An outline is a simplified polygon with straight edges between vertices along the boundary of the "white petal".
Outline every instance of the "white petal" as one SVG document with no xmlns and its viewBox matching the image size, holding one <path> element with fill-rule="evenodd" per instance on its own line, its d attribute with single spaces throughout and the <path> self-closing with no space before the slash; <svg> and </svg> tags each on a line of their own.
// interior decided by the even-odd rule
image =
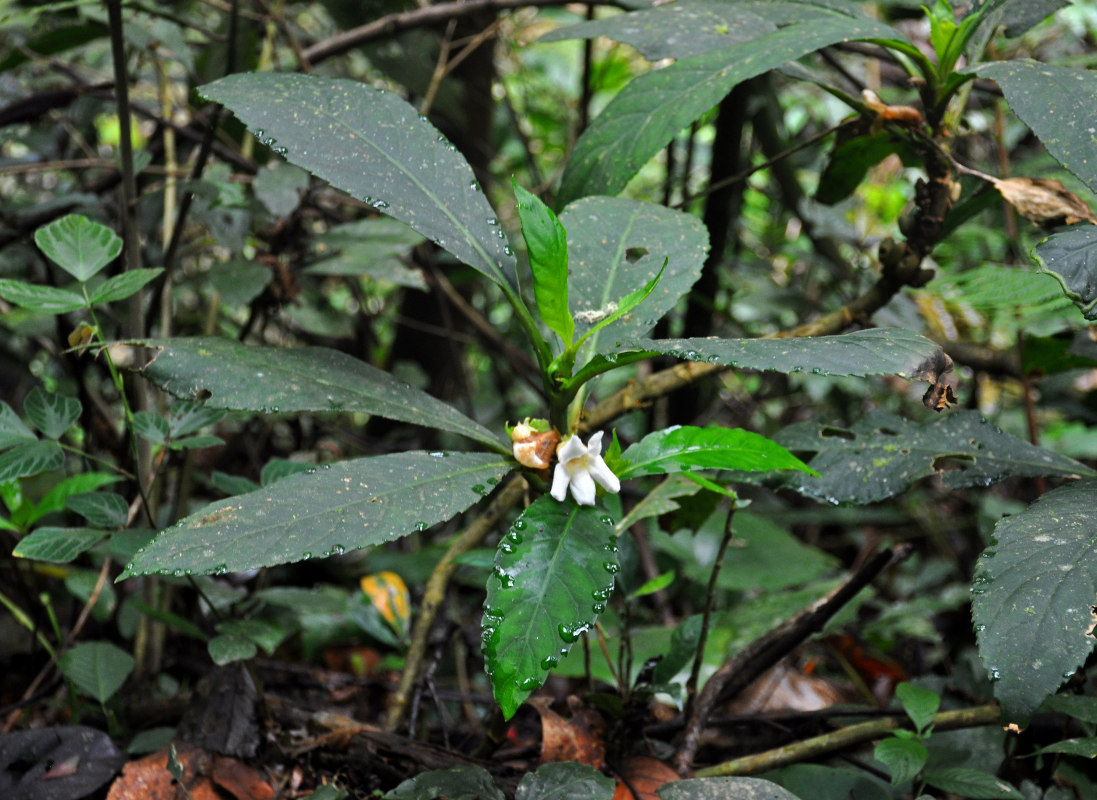
<svg viewBox="0 0 1097 800">
<path fill-rule="evenodd" d="M 591 506 L 595 504 L 596 492 L 595 482 L 587 470 L 580 470 L 572 474 L 570 486 L 572 495 L 577 504 Z"/>
<path fill-rule="evenodd" d="M 611 471 L 606 463 L 601 457 L 593 458 L 592 463 L 589 469 L 589 473 L 595 481 L 610 493 L 619 493 L 621 484 L 618 477 Z"/>
<path fill-rule="evenodd" d="M 565 463 L 586 454 L 588 449 L 582 442 L 578 436 L 572 435 L 560 444 L 557 448 L 557 457 L 561 463 Z"/>
<path fill-rule="evenodd" d="M 555 467 L 553 481 L 550 493 L 553 498 L 560 502 L 564 501 L 566 497 L 569 484 L 571 479 L 567 471 L 562 462 L 559 462 Z"/>
<path fill-rule="evenodd" d="M 588 441 L 587 452 L 594 457 L 601 453 L 601 444 L 604 431 L 598 431 L 592 435 Z"/>
</svg>

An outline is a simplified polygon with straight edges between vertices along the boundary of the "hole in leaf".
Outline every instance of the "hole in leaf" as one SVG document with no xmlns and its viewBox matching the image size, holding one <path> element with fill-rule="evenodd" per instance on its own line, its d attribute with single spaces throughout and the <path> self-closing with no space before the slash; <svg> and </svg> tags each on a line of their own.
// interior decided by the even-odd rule
<svg viewBox="0 0 1097 800">
<path fill-rule="evenodd" d="M 820 431 L 820 435 L 825 438 L 840 438 L 848 440 L 854 440 L 857 436 L 850 431 L 841 428 L 825 426 Z"/>
<path fill-rule="evenodd" d="M 968 469 L 976 461 L 973 456 L 965 454 L 956 454 L 947 456 L 939 456 L 934 459 L 932 466 L 934 470 L 938 472 L 959 471 Z"/>
<path fill-rule="evenodd" d="M 632 247 L 625 250 L 625 258 L 628 263 L 632 264 L 637 262 L 649 253 L 648 249 L 643 247 Z"/>
<path fill-rule="evenodd" d="M 889 428 L 882 428 L 877 429 L 876 433 L 883 435 L 892 436 L 899 436 L 898 432 Z"/>
</svg>

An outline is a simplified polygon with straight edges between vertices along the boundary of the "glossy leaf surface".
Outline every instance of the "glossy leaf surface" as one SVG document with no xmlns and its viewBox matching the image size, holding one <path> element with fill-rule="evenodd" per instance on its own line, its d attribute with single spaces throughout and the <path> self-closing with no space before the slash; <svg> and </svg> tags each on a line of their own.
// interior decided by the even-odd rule
<svg viewBox="0 0 1097 800">
<path fill-rule="evenodd" d="M 788 373 L 799 372 L 834 376 L 895 375 L 910 379 L 940 348 L 935 342 L 908 330 L 897 328 L 876 328 L 839 335 L 804 338 L 746 339 L 724 339 L 716 337 L 660 340 L 639 339 L 623 343 L 626 348 L 675 356 L 690 361 L 700 361 L 744 368 Z"/>
<path fill-rule="evenodd" d="M 233 74 L 200 88 L 203 97 L 226 105 L 260 139 L 283 157 L 394 218 L 400 220 L 499 284 L 513 278 L 515 261 L 495 213 L 463 156 L 424 118 L 399 96 L 354 81 L 293 74 Z"/>
<path fill-rule="evenodd" d="M 982 662 L 994 683 L 995 695 L 1003 709 L 1003 721 L 1025 725 L 1034 710 L 1086 660 L 1095 643 L 1089 632 L 1094 624 L 1093 604 L 1097 589 L 1097 520 L 1093 511 L 1097 493 L 1097 481 L 1085 480 L 1050 491 L 1021 513 L 1001 519 L 996 525 L 991 544 L 977 562 L 973 585 L 972 613 Z"/>
<path fill-rule="evenodd" d="M 517 208 L 526 245 L 533 282 L 534 296 L 543 322 L 562 339 L 565 346 L 570 345 L 574 334 L 574 322 L 568 307 L 569 283 L 567 233 L 554 213 L 535 195 L 515 184 Z"/>
<path fill-rule="evenodd" d="M 269 413 L 303 411 L 362 412 L 460 434 L 497 449 L 510 448 L 491 432 L 448 405 L 384 372 L 338 351 L 316 347 L 285 349 L 247 346 L 228 339 L 212 337 L 148 340 L 142 343 L 161 350 L 141 374 L 175 396 L 188 399 L 205 399 L 209 407 Z"/>
<path fill-rule="evenodd" d="M 510 718 L 530 693 L 541 686 L 550 672 L 605 609 L 619 565 L 613 519 L 599 508 L 557 501 L 546 494 L 529 506 L 506 533 L 497 550 L 493 576 L 489 578 L 482 622 L 482 647 L 493 692 L 506 718 Z"/>
<path fill-rule="evenodd" d="M 163 532 L 133 558 L 122 577 L 149 574 L 206 574 L 243 570 L 325 556 L 386 542 L 444 521 L 479 501 L 512 468 L 514 463 L 497 455 L 472 453 L 412 452 L 343 461 L 308 473 L 290 476 L 264 489 L 214 503 Z"/>
<path fill-rule="evenodd" d="M 698 218 L 658 205 L 620 198 L 590 197 L 573 203 L 559 216 L 568 233 L 570 276 L 570 308 L 576 324 L 576 335 L 581 336 L 616 311 L 624 298 L 656 277 L 666 261 L 667 266 L 653 292 L 630 313 L 592 334 L 583 347 L 584 351 L 618 350 L 616 342 L 641 335 L 652 327 L 698 279 L 708 248 L 708 234 Z"/>
<path fill-rule="evenodd" d="M 1097 193 L 1097 139 L 1091 130 L 1093 123 L 1090 115 L 1080 114 L 1079 109 L 1097 108 L 1097 74 L 1089 70 L 1060 67 L 1026 59 L 1012 59 L 976 65 L 970 69 L 981 77 L 993 80 L 1000 86 L 1010 107 L 1044 144 L 1048 152 L 1064 167 L 1085 183 L 1092 192 Z"/>
<path fill-rule="evenodd" d="M 680 60 L 675 64 L 634 79 L 611 101 L 580 138 L 566 166 L 556 200 L 561 206 L 586 195 L 619 193 L 642 166 L 686 126 L 720 101 L 735 85 L 820 48 L 842 41 L 870 38 L 892 38 L 898 36 L 892 28 L 870 20 L 837 14 L 787 26 L 770 34 Z"/>
<path fill-rule="evenodd" d="M 1042 270 L 1058 280 L 1064 292 L 1082 312 L 1086 319 L 1092 321 L 1097 320 L 1097 226 L 1079 225 L 1068 230 L 1049 237 L 1036 246 L 1034 255 Z"/>
<path fill-rule="evenodd" d="M 84 282 L 102 270 L 122 252 L 123 240 L 109 228 L 82 215 L 68 214 L 38 229 L 34 236 L 35 242 L 48 258 L 79 281 Z"/>
<path fill-rule="evenodd" d="M 670 473 L 693 469 L 712 469 L 754 471 L 762 471 L 790 469 L 811 472 L 808 467 L 779 444 L 763 436 L 746 430 L 717 427 L 674 426 L 648 435 L 622 452 L 622 458 L 630 463 L 618 477 L 628 478 L 654 474 Z"/>
<path fill-rule="evenodd" d="M 936 473 L 949 488 L 992 484 L 1008 477 L 1090 475 L 1094 473 L 1083 464 L 1041 448 L 1003 432 L 984 421 L 976 411 L 954 412 L 923 425 L 883 412 L 872 412 L 847 429 L 804 422 L 784 429 L 774 438 L 793 452 L 816 452 L 808 464 L 818 472 L 820 477 L 799 479 L 791 486 L 803 495 L 835 503 L 870 503 L 899 494 L 916 481 Z"/>
</svg>

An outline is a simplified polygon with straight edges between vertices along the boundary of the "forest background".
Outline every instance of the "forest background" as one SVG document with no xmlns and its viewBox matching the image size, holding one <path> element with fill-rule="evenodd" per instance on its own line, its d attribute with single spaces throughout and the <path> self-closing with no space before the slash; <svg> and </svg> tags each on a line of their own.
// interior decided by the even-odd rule
<svg viewBox="0 0 1097 800">
<path fill-rule="evenodd" d="M 193 0 L 160 3 L 74 2 L 0 4 L 0 605 L 0 795 L 25 798 L 192 796 L 533 797 L 1066 798 L 1097 797 L 1097 698 L 1088 675 L 1097 589 L 1095 338 L 1097 291 L 1095 4 L 1057 0 L 987 0 L 970 3 L 723 0 L 596 5 L 490 0 L 434 4 Z"/>
</svg>

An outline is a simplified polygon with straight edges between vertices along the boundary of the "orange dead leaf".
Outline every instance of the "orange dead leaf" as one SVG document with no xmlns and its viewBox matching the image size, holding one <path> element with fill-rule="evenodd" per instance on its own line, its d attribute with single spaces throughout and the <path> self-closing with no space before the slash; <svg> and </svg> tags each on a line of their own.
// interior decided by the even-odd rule
<svg viewBox="0 0 1097 800">
<path fill-rule="evenodd" d="M 647 756 L 634 756 L 625 760 L 618 771 L 619 779 L 614 796 L 614 800 L 660 800 L 657 789 L 667 783 L 679 780 L 680 776 L 671 768 L 657 759 Z"/>
<path fill-rule="evenodd" d="M 1097 225 L 1097 218 L 1086 203 L 1057 180 L 1051 179 L 1021 177 L 1005 179 L 993 179 L 993 184 L 1007 202 L 1023 216 L 1036 224 L 1049 227 L 1060 224 L 1071 225 L 1084 220 Z"/>
<path fill-rule="evenodd" d="M 605 758 L 604 723 L 598 712 L 588 709 L 577 711 L 570 720 L 565 720 L 550 708 L 551 700 L 546 697 L 532 698 L 529 702 L 538 712 L 542 723 L 542 740 L 541 763 L 571 761 L 587 764 L 597 769 L 603 767 Z"/>
<path fill-rule="evenodd" d="M 225 795 L 218 792 L 214 783 L 239 800 L 269 800 L 274 797 L 274 789 L 256 770 L 233 758 L 218 756 L 187 744 L 177 744 L 177 760 L 183 769 L 183 783 L 194 800 L 223 800 Z M 175 800 L 179 795 L 167 766 L 168 752 L 166 748 L 144 758 L 130 762 L 123 767 L 122 774 L 113 784 L 108 795 L 108 800 Z"/>
<path fill-rule="evenodd" d="M 410 617 L 410 594 L 404 581 L 398 574 L 390 571 L 384 571 L 361 578 L 360 583 L 362 590 L 378 610 L 386 623 L 401 635 L 407 630 Z"/>
</svg>

